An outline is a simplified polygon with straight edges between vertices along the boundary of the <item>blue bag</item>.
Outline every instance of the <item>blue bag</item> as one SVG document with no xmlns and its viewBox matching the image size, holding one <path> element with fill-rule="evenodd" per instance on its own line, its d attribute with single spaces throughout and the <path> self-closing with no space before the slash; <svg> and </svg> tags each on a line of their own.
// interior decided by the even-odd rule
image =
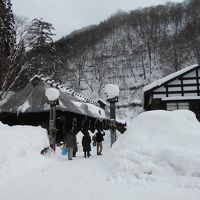
<svg viewBox="0 0 200 200">
<path fill-rule="evenodd" d="M 61 155 L 64 155 L 62 156 L 67 155 L 68 151 L 67 147 L 65 146 L 64 145 L 61 149 Z"/>
</svg>

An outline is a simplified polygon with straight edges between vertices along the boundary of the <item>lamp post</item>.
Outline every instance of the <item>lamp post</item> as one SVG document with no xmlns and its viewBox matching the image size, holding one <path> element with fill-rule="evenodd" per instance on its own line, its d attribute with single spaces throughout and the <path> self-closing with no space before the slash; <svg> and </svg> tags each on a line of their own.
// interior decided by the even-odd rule
<svg viewBox="0 0 200 200">
<path fill-rule="evenodd" d="M 49 124 L 49 138 L 50 146 L 55 152 L 56 135 L 56 105 L 58 105 L 58 99 L 60 94 L 58 90 L 55 88 L 50 88 L 46 89 L 46 90 L 45 94 L 48 100 L 49 105 L 50 103 L 50 107 Z"/>
<path fill-rule="evenodd" d="M 116 105 L 115 107 L 116 102 L 118 102 L 119 91 L 119 87 L 115 85 L 111 84 L 107 84 L 105 87 L 105 89 L 107 96 L 107 100 L 110 104 L 110 121 L 111 119 L 110 132 L 111 146 L 112 148 L 112 146 L 116 140 L 117 139 L 116 136 Z"/>
<path fill-rule="evenodd" d="M 111 123 L 110 130 L 111 146 L 112 148 L 112 146 L 116 140 L 117 139 L 116 136 L 116 110 L 115 110 L 116 108 L 115 103 L 118 102 L 118 97 L 113 97 L 115 98 L 107 99 L 107 100 L 110 104 L 110 117 Z"/>
</svg>

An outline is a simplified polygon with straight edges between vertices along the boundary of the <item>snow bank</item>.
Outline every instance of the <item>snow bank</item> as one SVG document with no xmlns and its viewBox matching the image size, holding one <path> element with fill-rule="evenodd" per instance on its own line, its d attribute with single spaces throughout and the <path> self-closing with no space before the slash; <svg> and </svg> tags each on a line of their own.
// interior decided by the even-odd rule
<svg viewBox="0 0 200 200">
<path fill-rule="evenodd" d="M 45 92 L 45 96 L 47 97 L 49 101 L 54 101 L 58 99 L 60 95 L 60 93 L 58 89 L 54 88 L 47 88 Z"/>
<path fill-rule="evenodd" d="M 39 166 L 43 163 L 44 159 L 40 153 L 43 148 L 49 146 L 49 143 L 46 130 L 40 127 L 24 126 L 12 126 L 5 125 L 0 122 L 0 139 L 1 137 L 0 144 L 0 177 L 4 176 L 15 175 L 22 172 L 30 170 L 32 168 Z"/>
<path fill-rule="evenodd" d="M 200 159 L 199 143 L 200 126 L 193 113 L 188 111 L 154 111 L 143 113 L 129 123 L 127 132 L 122 135 L 114 145 L 112 149 L 105 147 L 110 135 L 106 133 L 103 144 L 103 156 L 96 156 L 96 148 L 92 147 L 92 156 L 88 159 L 83 157 L 81 142 L 83 135 L 80 131 L 77 136 L 78 145 L 80 149 L 77 153 L 77 157 L 70 161 L 65 157 L 60 157 L 60 150 L 56 156 L 43 157 L 38 153 L 48 142 L 45 130 L 38 127 L 22 126 L 9 127 L 0 123 L 0 138 L 0 199 L 11 200 L 15 199 L 24 200 L 34 200 L 37 193 L 37 199 L 41 200 L 58 199 L 88 200 L 89 199 L 130 200 L 134 199 L 139 200 L 198 200 L 200 195 L 199 163 Z M 21 175 L 17 177 L 12 177 L 17 174 Z M 5 176 L 11 176 L 9 179 Z"/>
<path fill-rule="evenodd" d="M 117 96 L 119 96 L 119 87 L 116 85 L 112 84 L 108 84 L 104 87 L 106 88 L 104 89 L 107 95 L 107 97 L 108 99 L 113 98 Z"/>
<path fill-rule="evenodd" d="M 142 177 L 148 175 L 161 176 L 161 177 L 170 175 L 175 176 L 187 176 L 200 177 L 200 124 L 197 120 L 193 112 L 184 110 L 177 111 L 153 111 L 145 112 L 141 114 L 133 120 L 131 122 L 128 126 L 127 132 L 122 136 L 119 139 L 113 146 L 113 150 L 107 159 L 112 160 L 110 166 L 113 173 L 120 173 L 120 176 L 127 174 L 130 178 L 135 177 Z"/>
</svg>

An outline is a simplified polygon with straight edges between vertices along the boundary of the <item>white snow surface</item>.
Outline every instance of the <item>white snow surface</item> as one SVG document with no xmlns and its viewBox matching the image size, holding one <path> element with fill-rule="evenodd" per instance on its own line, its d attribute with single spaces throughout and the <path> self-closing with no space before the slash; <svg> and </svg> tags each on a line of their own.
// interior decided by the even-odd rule
<svg viewBox="0 0 200 200">
<path fill-rule="evenodd" d="M 101 108 L 96 106 L 96 105 L 88 103 L 84 103 L 80 102 L 72 101 L 83 113 L 87 114 L 88 110 L 89 111 L 94 115 L 96 116 L 94 117 L 105 118 L 106 118 L 105 111 L 105 110 Z"/>
<path fill-rule="evenodd" d="M 49 142 L 46 129 L 40 127 L 26 126 L 16 126 L 10 127 L 12 126 L 5 125 L 0 122 L 0 176 L 0 180 L 10 177 L 18 175 L 35 168 L 45 163 L 43 158 L 40 154 L 40 151 L 44 148 L 49 146 Z M 0 194 L 1 197 L 1 191 Z"/>
<path fill-rule="evenodd" d="M 49 101 L 54 101 L 58 99 L 60 95 L 60 93 L 58 89 L 54 88 L 47 88 L 45 92 L 45 95 Z"/>
<path fill-rule="evenodd" d="M 71 162 L 65 157 L 61 156 L 59 147 L 54 154 L 50 154 L 45 156 L 40 156 L 40 150 L 48 144 L 46 131 L 40 127 L 20 126 L 9 127 L 0 123 L 0 199 L 11 200 L 17 199 L 24 200 L 58 200 L 62 199 L 85 200 L 130 200 L 134 199 L 141 200 L 199 200 L 200 194 L 200 124 L 196 119 L 193 112 L 186 110 L 181 110 L 177 111 L 151 111 L 142 113 L 135 118 L 129 121 L 127 131 L 121 135 L 111 149 L 108 130 L 104 139 L 103 156 L 96 156 L 95 147 L 92 147 L 92 156 L 84 159 L 81 144 L 82 135 L 78 132 L 79 150 L 76 156 Z"/>
<path fill-rule="evenodd" d="M 119 87 L 117 85 L 111 84 L 107 84 L 104 89 L 108 99 L 113 98 L 119 96 Z"/>
</svg>

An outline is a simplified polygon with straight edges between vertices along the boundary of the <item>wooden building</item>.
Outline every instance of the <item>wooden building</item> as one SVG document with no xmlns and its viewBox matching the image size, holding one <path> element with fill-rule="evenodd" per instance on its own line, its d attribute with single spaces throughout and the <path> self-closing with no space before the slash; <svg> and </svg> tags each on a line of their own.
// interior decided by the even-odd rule
<svg viewBox="0 0 200 200">
<path fill-rule="evenodd" d="M 48 79 L 43 77 L 36 76 L 31 79 L 27 86 L 10 97 L 7 102 L 6 102 L 0 106 L 0 121 L 6 124 L 11 125 L 32 125 L 37 126 L 39 125 L 47 129 L 49 128 L 49 116 L 50 106 L 48 103 L 47 97 L 45 96 L 45 92 L 47 88 L 54 87 L 59 90 L 60 94 L 56 108 L 56 128 L 58 129 L 57 138 L 57 142 L 63 139 L 66 130 L 70 127 L 75 126 L 77 131 L 85 131 L 89 130 L 93 132 L 96 129 L 101 128 L 107 131 L 110 127 L 110 123 L 109 110 L 103 109 L 99 103 L 94 100 L 82 95 L 82 94 L 76 92 L 72 89 L 63 87 L 63 86 Z M 117 129 L 122 133 L 126 130 L 125 125 L 117 121 Z"/>
<path fill-rule="evenodd" d="M 165 110 L 188 109 L 192 111 L 196 114 L 197 119 L 200 121 L 200 65 L 192 65 L 169 75 L 148 85 L 143 88 L 143 107 L 145 111 L 162 109 Z"/>
</svg>

